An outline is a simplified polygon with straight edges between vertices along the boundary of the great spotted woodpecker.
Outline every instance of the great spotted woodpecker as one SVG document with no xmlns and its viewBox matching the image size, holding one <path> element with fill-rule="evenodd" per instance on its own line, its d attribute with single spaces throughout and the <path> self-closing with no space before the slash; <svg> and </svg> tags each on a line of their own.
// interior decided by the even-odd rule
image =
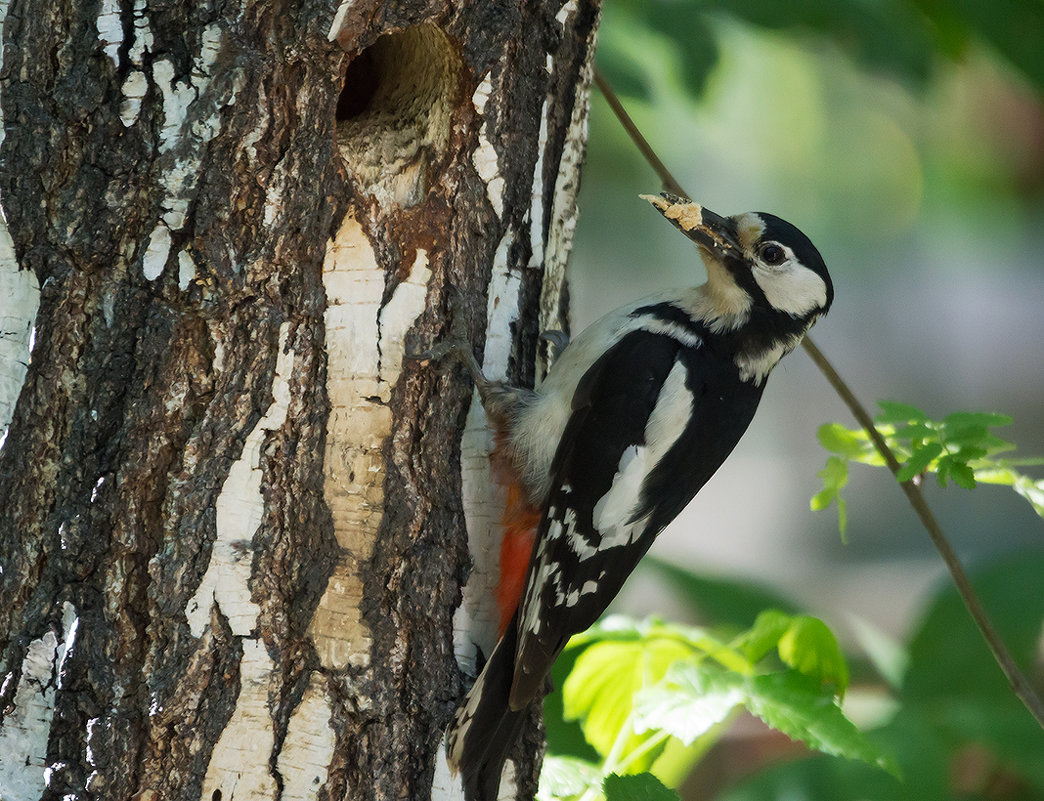
<svg viewBox="0 0 1044 801">
<path fill-rule="evenodd" d="M 453 352 L 469 368 L 495 433 L 494 475 L 508 490 L 500 597 L 503 633 L 446 735 L 450 766 L 461 772 L 468 801 L 495 801 L 505 761 L 529 704 L 543 696 L 549 670 L 571 635 L 593 625 L 663 528 L 676 517 L 730 454 L 753 417 L 769 373 L 832 304 L 833 287 L 823 259 L 809 239 L 794 226 L 768 213 L 747 213 L 725 218 L 682 198 L 643 196 L 697 245 L 709 279 L 701 286 L 651 295 L 607 314 L 566 345 L 539 389 L 525 390 L 485 379 L 469 347 L 449 346 L 435 356 Z"/>
</svg>

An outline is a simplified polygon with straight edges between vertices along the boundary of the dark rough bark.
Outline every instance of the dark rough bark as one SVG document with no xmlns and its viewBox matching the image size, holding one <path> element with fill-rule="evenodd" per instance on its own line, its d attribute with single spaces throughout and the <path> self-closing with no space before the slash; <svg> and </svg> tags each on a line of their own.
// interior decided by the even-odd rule
<svg viewBox="0 0 1044 801">
<path fill-rule="evenodd" d="M 493 255 L 508 228 L 517 232 L 507 266 L 523 274 L 511 372 L 532 382 L 542 271 L 533 261 L 530 225 L 546 243 L 552 220 L 552 194 L 596 20 L 596 7 L 583 1 L 559 19 L 559 2 L 356 2 L 343 13 L 338 41 L 327 41 L 338 4 L 114 4 L 122 40 L 109 56 L 99 40 L 99 4 L 14 0 L 3 27 L 2 108 L 6 135 L 0 153 L 0 194 L 20 265 L 35 272 L 42 288 L 31 364 L 0 457 L 0 719 L 10 724 L 27 652 L 34 642 L 72 640 L 68 608 L 75 610 L 75 639 L 56 673 L 45 760 L 51 775 L 42 798 L 195 799 L 203 793 L 212 754 L 242 695 L 244 648 L 259 642 L 272 665 L 266 698 L 273 746 L 267 760 L 271 797 L 281 797 L 287 780 L 279 759 L 292 717 L 313 682 L 329 707 L 335 751 L 311 798 L 428 799 L 439 740 L 464 686 L 453 651 L 452 620 L 470 566 L 460 500 L 459 441 L 471 394 L 460 377 L 407 363 L 385 403 L 392 415 L 379 474 L 383 513 L 372 558 L 358 566 L 369 665 L 331 668 L 318 655 L 309 630 L 336 560 L 343 557 L 323 485 L 330 402 L 324 256 L 347 214 L 360 221 L 384 279 L 383 310 L 423 249 L 431 272 L 424 306 L 405 341 L 422 345 L 446 333 L 452 315 L 462 315 L 476 344 L 482 344 Z M 238 546 L 248 561 L 256 622 L 244 635 L 217 602 L 198 637 L 186 616 L 216 547 L 219 495 L 254 430 L 259 431 L 263 514 L 254 534 Z M 292 356 L 286 419 L 271 429 L 257 427 L 272 404 L 281 330 Z M 501 216 L 473 159 L 483 121 L 504 182 Z M 369 115 L 396 64 L 402 86 L 384 117 Z M 528 217 L 538 156 L 547 189 L 536 220 Z M 446 101 L 446 119 L 425 118 L 423 89 L 427 86 Z M 533 794 L 536 762 L 520 764 L 520 798 Z M 487 74 L 493 89 L 481 119 L 471 98 Z M 148 88 L 135 117 L 128 87 L 141 78 Z M 186 121 L 171 130 L 182 85 Z M 398 180 L 380 176 L 392 147 Z M 547 140 L 540 154 L 539 131 L 545 98 Z M 219 781 L 217 798 L 241 797 Z M 400 133 L 382 141 L 381 126 Z"/>
</svg>

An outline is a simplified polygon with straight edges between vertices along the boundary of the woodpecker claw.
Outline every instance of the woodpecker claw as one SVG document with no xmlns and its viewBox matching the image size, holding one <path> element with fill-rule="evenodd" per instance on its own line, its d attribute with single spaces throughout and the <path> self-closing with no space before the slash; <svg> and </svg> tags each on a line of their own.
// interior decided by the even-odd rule
<svg viewBox="0 0 1044 801">
<path fill-rule="evenodd" d="M 408 350 L 405 354 L 405 358 L 410 360 L 422 362 L 436 361 L 440 361 L 452 352 L 458 344 L 450 341 L 443 341 L 435 344 L 428 349 L 417 351 Z"/>
<path fill-rule="evenodd" d="M 469 343 L 465 340 L 452 337 L 435 344 L 427 350 L 407 354 L 408 358 L 422 362 L 440 361 L 445 358 L 451 357 L 466 368 L 479 391 L 481 397 L 485 397 L 492 382 L 485 377 Z"/>
</svg>

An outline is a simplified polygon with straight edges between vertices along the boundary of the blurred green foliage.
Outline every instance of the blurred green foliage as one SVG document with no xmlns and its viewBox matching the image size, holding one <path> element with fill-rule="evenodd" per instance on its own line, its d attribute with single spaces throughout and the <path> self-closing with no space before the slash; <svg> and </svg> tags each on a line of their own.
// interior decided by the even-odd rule
<svg viewBox="0 0 1044 801">
<path fill-rule="evenodd" d="M 933 208 L 964 206 L 968 214 L 948 235 L 987 231 L 998 248 L 1018 222 L 1003 195 L 1044 186 L 1010 142 L 1034 141 L 1033 107 L 1044 85 L 1044 2 L 1030 0 L 606 0 L 597 63 L 667 162 L 680 165 L 718 196 L 742 186 L 773 207 L 777 185 L 796 219 L 815 219 L 850 252 L 860 243 L 873 250 L 875 269 L 889 266 L 881 246 Z M 952 587 L 939 591 L 907 644 L 896 642 L 866 626 L 854 626 L 867 658 L 846 663 L 829 628 L 762 587 L 708 577 L 647 559 L 707 628 L 609 619 L 574 640 L 553 669 L 557 691 L 544 703 L 549 749 L 538 799 L 671 800 L 693 765 L 705 757 L 741 708 L 821 753 L 749 766 L 758 772 L 714 796 L 720 801 L 992 801 L 1044 800 L 1044 734 L 1014 696 Z M 903 463 L 903 478 L 935 472 L 940 482 L 1009 484 L 1044 515 L 1044 483 L 1024 475 L 1008 444 L 991 431 L 1011 419 L 984 413 L 960 413 L 935 420 L 914 406 L 884 403 L 878 423 Z M 972 576 L 977 590 L 1016 659 L 1040 687 L 1044 557 L 1039 551 L 1003 560 Z M 820 442 L 831 452 L 812 508 L 837 504 L 843 530 L 849 463 L 881 464 L 865 434 L 832 423 L 819 429 Z M 601 104 L 593 105 L 591 165 L 602 179 L 622 183 L 649 175 Z M 849 682 L 878 701 L 871 731 L 859 732 L 842 713 L 840 701 Z M 620 258 L 618 239 L 598 237 L 613 257 L 599 261 L 599 287 L 613 283 L 605 273 L 617 261 L 630 273 L 645 261 L 662 270 L 644 243 L 634 259 Z M 602 192 L 615 220 L 633 213 L 632 198 Z M 994 70 L 998 57 L 1020 73 L 1033 96 Z M 988 67 L 955 75 L 954 65 L 985 63 Z M 727 90 L 718 85 L 719 65 L 730 67 Z M 995 119 L 1013 97 L 1014 118 Z M 995 252 L 991 268 L 1004 267 L 1005 258 Z"/>
<path fill-rule="evenodd" d="M 725 16 L 753 26 L 800 36 L 811 35 L 834 42 L 866 69 L 881 72 L 923 87 L 931 77 L 938 58 L 958 60 L 964 57 L 972 41 L 984 42 L 1005 58 L 1038 88 L 1044 88 L 1044 50 L 1039 39 L 1044 28 L 1044 6 L 1037 0 L 880 0 L 866 3 L 853 0 L 800 0 L 791 3 L 774 0 L 606 0 L 599 64 L 618 92 L 635 96 L 647 94 L 655 78 L 648 73 L 648 61 L 634 58 L 623 41 L 636 31 L 674 52 L 680 77 L 695 96 L 704 92 L 710 73 L 718 62 L 720 51 L 713 20 Z"/>
<path fill-rule="evenodd" d="M 662 799 L 717 742 L 737 710 L 743 707 L 772 727 L 822 753 L 849 757 L 845 761 L 814 754 L 768 766 L 722 793 L 720 801 L 939 801 L 1038 800 L 1044 797 L 1044 733 L 1014 697 L 952 586 L 937 593 L 901 655 L 899 676 L 887 676 L 893 667 L 860 662 L 855 669 L 864 692 L 893 694 L 896 702 L 878 727 L 864 736 L 843 715 L 837 703 L 848 679 L 848 669 L 832 634 L 819 619 L 767 610 L 749 628 L 725 641 L 708 629 L 611 617 L 571 642 L 563 692 L 549 697 L 545 712 L 549 746 L 539 799 Z M 1044 572 L 1044 554 L 1037 552 L 1005 559 L 973 574 L 973 584 L 1019 664 L 1037 665 L 1044 601 L 1040 580 Z M 609 776 L 650 770 L 658 779 L 613 785 L 612 796 L 599 789 Z M 588 743 L 578 748 L 568 721 L 579 720 Z M 737 611 L 745 609 L 745 585 L 736 581 Z M 565 709 L 555 704 L 556 695 L 565 697 Z"/>
<path fill-rule="evenodd" d="M 1044 797 L 1044 733 L 1015 698 L 966 612 L 956 590 L 946 586 L 931 603 L 907 648 L 909 664 L 895 695 L 899 703 L 895 715 L 874 733 L 875 740 L 897 756 L 903 782 L 855 763 L 816 757 L 777 765 L 725 792 L 719 801 L 774 801 L 784 796 L 790 801 L 935 801 L 1005 799 L 1009 801 L 1038 801 Z M 1028 668 L 1037 665 L 1044 601 L 1040 579 L 1044 572 L 1044 556 L 1038 552 L 1006 558 L 978 572 L 974 579 L 976 589 L 1017 661 Z"/>
</svg>

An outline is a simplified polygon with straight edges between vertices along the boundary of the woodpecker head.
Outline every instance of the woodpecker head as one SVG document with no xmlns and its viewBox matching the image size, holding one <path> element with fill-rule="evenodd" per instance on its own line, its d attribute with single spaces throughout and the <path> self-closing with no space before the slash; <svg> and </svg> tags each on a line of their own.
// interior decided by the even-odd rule
<svg viewBox="0 0 1044 801">
<path fill-rule="evenodd" d="M 698 246 L 708 273 L 708 289 L 723 307 L 738 314 L 746 310 L 788 317 L 804 330 L 829 309 L 833 299 L 832 283 L 823 258 L 807 236 L 794 226 L 774 215 L 762 212 L 749 212 L 724 218 L 695 203 L 670 195 L 658 196 L 642 195 Z"/>
</svg>

